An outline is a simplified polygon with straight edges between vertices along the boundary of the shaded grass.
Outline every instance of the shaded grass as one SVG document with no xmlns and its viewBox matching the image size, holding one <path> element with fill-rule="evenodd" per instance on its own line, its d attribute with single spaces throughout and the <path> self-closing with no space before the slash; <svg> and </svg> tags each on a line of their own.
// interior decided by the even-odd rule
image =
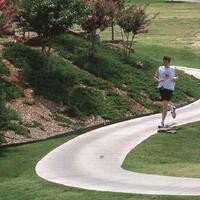
<svg viewBox="0 0 200 200">
<path fill-rule="evenodd" d="M 160 133 L 153 136 L 139 145 L 127 155 L 122 167 L 127 170 L 145 173 L 164 175 L 174 176 L 191 177 L 196 177 L 200 178 L 199 172 L 200 168 L 200 156 L 199 158 L 200 150 L 200 136 L 199 131 L 200 123 L 198 122 L 187 125 L 181 127 L 177 132 L 177 134 L 164 134 Z"/>
<path fill-rule="evenodd" d="M 120 193 L 105 192 L 91 191 L 75 188 L 60 185 L 48 182 L 38 177 L 35 173 L 35 167 L 38 161 L 50 151 L 58 146 L 71 139 L 72 139 L 78 135 L 68 135 L 58 139 L 53 139 L 41 142 L 2 149 L 0 151 L 0 192 L 1 200 L 11 200 L 9 199 L 24 200 L 28 199 L 37 200 L 67 200 L 65 199 L 82 200 L 120 200 L 124 199 L 137 200 L 187 200 L 199 200 L 200 197 L 169 196 L 147 195 L 124 194 Z"/>
</svg>

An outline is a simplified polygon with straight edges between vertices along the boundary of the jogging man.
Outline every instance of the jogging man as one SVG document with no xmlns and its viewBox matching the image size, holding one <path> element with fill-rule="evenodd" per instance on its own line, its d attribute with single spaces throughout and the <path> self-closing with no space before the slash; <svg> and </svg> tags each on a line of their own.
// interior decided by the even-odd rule
<svg viewBox="0 0 200 200">
<path fill-rule="evenodd" d="M 175 83 L 179 78 L 180 77 L 176 76 L 176 71 L 175 67 L 170 65 L 171 59 L 171 57 L 165 56 L 163 58 L 163 62 L 164 66 L 160 66 L 154 76 L 154 78 L 159 84 L 158 86 L 162 103 L 162 119 L 161 124 L 157 127 L 162 128 L 167 128 L 167 125 L 165 125 L 165 121 L 167 114 L 168 109 L 170 106 L 172 117 L 175 118 L 176 118 L 176 110 L 175 106 L 170 103 L 171 97 L 172 99 L 173 92 L 175 88 Z"/>
</svg>

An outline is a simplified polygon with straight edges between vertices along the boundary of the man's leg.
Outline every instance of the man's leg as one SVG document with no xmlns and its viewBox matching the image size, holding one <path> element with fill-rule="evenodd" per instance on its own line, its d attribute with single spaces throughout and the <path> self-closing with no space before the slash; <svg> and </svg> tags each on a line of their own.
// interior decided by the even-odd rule
<svg viewBox="0 0 200 200">
<path fill-rule="evenodd" d="M 176 109 L 175 105 L 171 102 L 169 102 L 168 107 L 168 111 L 171 111 L 172 118 L 176 118 Z"/>
<path fill-rule="evenodd" d="M 163 102 L 163 106 L 162 117 L 162 122 L 164 125 L 164 122 L 166 118 L 168 110 L 168 107 L 169 101 L 164 100 Z"/>
</svg>

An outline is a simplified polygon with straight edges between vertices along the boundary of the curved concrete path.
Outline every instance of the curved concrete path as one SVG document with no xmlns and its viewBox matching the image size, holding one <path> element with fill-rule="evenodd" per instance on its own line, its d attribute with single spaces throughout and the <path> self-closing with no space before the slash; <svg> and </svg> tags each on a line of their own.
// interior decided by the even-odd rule
<svg viewBox="0 0 200 200">
<path fill-rule="evenodd" d="M 200 0 L 169 0 L 172 2 L 182 2 L 195 3 L 200 3 Z"/>
<path fill-rule="evenodd" d="M 157 126 L 160 121 L 160 114 L 155 114 L 155 115 L 143 117 L 119 123 L 94 130 L 78 137 L 66 143 L 52 151 L 41 160 L 38 163 L 36 167 L 36 173 L 41 177 L 49 181 L 69 186 L 93 190 L 119 192 L 130 193 L 151 194 L 170 195 L 200 195 L 200 179 L 190 178 L 181 178 L 175 177 L 144 174 L 127 171 L 121 168 L 121 165 L 129 151 L 146 139 L 157 132 Z M 200 120 L 200 100 L 177 110 L 177 118 L 175 122 L 180 125 Z M 183 68 L 178 67 L 178 68 L 194 75 L 200 79 L 200 70 Z M 171 123 L 174 121 L 169 117 L 167 122 Z"/>
</svg>

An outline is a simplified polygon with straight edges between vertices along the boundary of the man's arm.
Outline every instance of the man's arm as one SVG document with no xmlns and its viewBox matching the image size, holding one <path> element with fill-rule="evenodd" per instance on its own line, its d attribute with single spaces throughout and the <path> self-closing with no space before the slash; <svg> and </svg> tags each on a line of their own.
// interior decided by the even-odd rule
<svg viewBox="0 0 200 200">
<path fill-rule="evenodd" d="M 159 75 L 159 71 L 156 71 L 155 75 L 154 73 L 154 80 L 157 82 L 163 82 L 164 80 L 165 79 L 160 79 Z"/>
<path fill-rule="evenodd" d="M 177 75 L 177 71 L 175 67 L 175 77 L 172 78 L 172 81 L 175 82 L 178 80 L 179 80 L 179 75 Z"/>
</svg>

